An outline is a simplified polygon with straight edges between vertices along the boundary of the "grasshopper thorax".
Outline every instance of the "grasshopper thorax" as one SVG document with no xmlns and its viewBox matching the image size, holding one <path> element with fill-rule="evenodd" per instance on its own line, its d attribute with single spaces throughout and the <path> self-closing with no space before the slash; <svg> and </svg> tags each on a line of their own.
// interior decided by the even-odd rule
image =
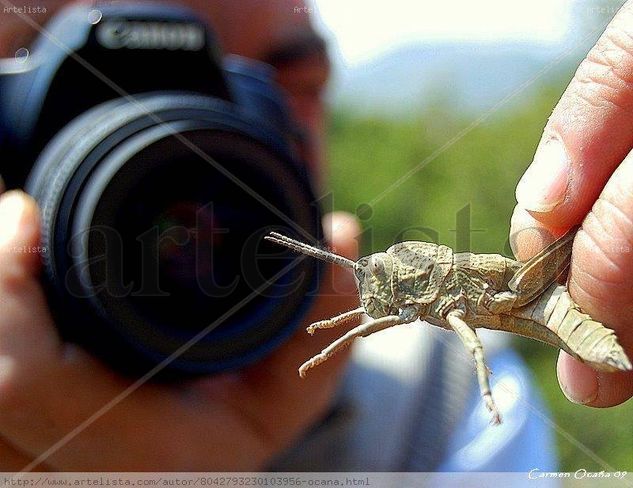
<svg viewBox="0 0 633 488">
<path fill-rule="evenodd" d="M 392 256 L 384 252 L 380 252 L 362 258 L 357 261 L 354 266 L 355 275 L 358 281 L 359 293 L 362 304 L 367 314 L 373 318 L 377 318 L 397 313 L 398 309 L 394 304 L 393 281 L 396 274 L 396 264 Z"/>
</svg>

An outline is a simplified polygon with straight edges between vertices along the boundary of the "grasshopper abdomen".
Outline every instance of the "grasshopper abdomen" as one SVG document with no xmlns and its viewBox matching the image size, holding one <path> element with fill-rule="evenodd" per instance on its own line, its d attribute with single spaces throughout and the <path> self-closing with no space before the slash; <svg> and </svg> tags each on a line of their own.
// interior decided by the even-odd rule
<svg viewBox="0 0 633 488">
<path fill-rule="evenodd" d="M 528 304 L 514 309 L 501 320 L 501 328 L 546 342 L 565 351 L 581 361 L 591 365 L 594 369 L 606 371 L 632 370 L 631 362 L 618 342 L 614 331 L 583 312 L 570 296 L 565 286 L 553 284 L 537 298 Z M 530 322 L 529 326 L 519 323 L 526 320 Z M 549 332 L 540 330 L 545 327 Z"/>
</svg>

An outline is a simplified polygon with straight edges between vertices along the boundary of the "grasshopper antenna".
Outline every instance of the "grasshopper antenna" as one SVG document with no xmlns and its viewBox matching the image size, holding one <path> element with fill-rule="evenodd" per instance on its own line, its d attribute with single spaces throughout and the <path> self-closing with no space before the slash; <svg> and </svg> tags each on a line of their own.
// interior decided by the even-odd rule
<svg viewBox="0 0 633 488">
<path fill-rule="evenodd" d="M 300 253 L 308 255 L 322 260 L 328 262 L 349 268 L 354 268 L 355 262 L 346 258 L 325 250 L 320 249 L 290 238 L 276 232 L 271 232 L 270 234 L 264 237 L 264 239 L 289 248 Z"/>
</svg>

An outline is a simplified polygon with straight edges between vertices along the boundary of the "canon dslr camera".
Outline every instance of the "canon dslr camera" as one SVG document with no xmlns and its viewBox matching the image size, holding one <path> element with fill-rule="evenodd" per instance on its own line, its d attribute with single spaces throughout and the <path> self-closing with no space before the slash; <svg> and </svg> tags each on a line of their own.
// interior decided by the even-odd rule
<svg viewBox="0 0 633 488">
<path fill-rule="evenodd" d="M 298 260 L 261 239 L 273 229 L 321 238 L 319 214 L 304 165 L 297 157 L 298 130 L 272 80 L 269 66 L 237 58 L 221 59 L 211 33 L 203 23 L 188 10 L 162 5 L 114 5 L 93 10 L 85 4 L 68 8 L 52 19 L 35 43 L 28 58 L 0 61 L 0 172 L 8 188 L 22 187 L 37 199 L 42 213 L 42 252 L 45 284 L 55 318 L 64 338 L 82 344 L 123 372 L 138 374 L 154 368 L 164 377 L 211 373 L 252 363 L 276 347 L 294 331 L 317 287 L 318 269 L 313 259 Z"/>
</svg>

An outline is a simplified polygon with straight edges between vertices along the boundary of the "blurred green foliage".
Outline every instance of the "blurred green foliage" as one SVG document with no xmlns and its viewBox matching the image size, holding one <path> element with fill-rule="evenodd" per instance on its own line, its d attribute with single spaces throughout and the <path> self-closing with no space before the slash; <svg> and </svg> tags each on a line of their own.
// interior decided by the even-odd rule
<svg viewBox="0 0 633 488">
<path fill-rule="evenodd" d="M 355 212 L 359 209 L 365 231 L 362 252 L 367 253 L 384 249 L 398 239 L 431 240 L 435 232 L 441 243 L 464 250 L 510 254 L 507 242 L 510 217 L 515 204 L 514 189 L 519 178 L 531 160 L 546 120 L 564 88 L 563 81 L 538 87 L 531 96 L 520 95 L 524 102 L 507 105 L 474 126 L 477 115 L 469 118 L 450 107 L 446 100 L 438 100 L 414 119 L 401 119 L 361 116 L 340 109 L 332 114 L 329 138 L 330 179 L 335 208 Z M 552 347 L 517 337 L 514 343 L 532 369 L 551 411 L 551 419 L 564 430 L 555 432 L 562 470 L 573 471 L 582 468 L 599 472 L 609 466 L 616 470 L 633 471 L 633 400 L 612 409 L 593 409 L 575 405 L 566 400 L 557 383 L 555 368 L 557 353 Z M 460 238 L 456 236 L 455 228 L 460 228 Z M 602 461 L 587 453 L 594 452 Z M 470 220 L 471 233 L 465 224 Z M 459 214 L 463 223 L 456 224 Z"/>
</svg>

